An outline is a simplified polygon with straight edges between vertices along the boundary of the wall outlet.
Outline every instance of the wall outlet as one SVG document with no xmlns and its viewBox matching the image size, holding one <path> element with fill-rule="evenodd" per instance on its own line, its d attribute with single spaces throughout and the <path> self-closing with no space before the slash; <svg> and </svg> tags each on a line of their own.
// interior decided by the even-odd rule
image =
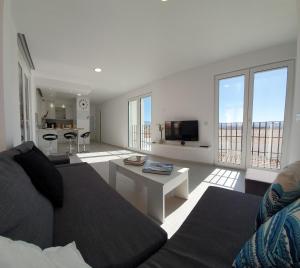
<svg viewBox="0 0 300 268">
<path fill-rule="evenodd" d="M 299 113 L 297 114 L 296 115 L 296 121 L 300 121 L 300 113 Z"/>
</svg>

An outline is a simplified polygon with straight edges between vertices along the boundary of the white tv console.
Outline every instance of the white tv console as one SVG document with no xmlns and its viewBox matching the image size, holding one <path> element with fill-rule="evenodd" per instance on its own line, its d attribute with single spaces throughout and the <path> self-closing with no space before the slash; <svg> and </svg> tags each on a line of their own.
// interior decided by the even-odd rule
<svg viewBox="0 0 300 268">
<path fill-rule="evenodd" d="M 199 144 L 187 144 L 183 145 L 171 143 L 163 143 L 161 144 L 157 142 L 156 143 L 152 143 L 152 154 L 164 157 L 182 160 L 197 162 L 209 163 L 213 163 L 213 158 L 214 156 L 212 147 L 202 147 L 201 148 Z"/>
</svg>

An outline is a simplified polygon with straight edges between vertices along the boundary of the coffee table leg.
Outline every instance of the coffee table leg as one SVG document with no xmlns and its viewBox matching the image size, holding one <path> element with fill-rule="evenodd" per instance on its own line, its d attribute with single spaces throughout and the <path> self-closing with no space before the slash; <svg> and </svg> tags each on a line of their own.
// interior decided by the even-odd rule
<svg viewBox="0 0 300 268">
<path fill-rule="evenodd" d="M 152 217 L 153 219 L 157 220 L 162 223 L 164 222 L 165 214 L 165 197 L 163 191 L 163 189 L 161 185 L 149 185 L 148 188 L 147 206 L 148 210 L 148 215 Z"/>
<path fill-rule="evenodd" d="M 188 199 L 189 191 L 189 183 L 187 178 L 184 182 L 183 182 L 176 188 L 175 193 L 176 196 L 184 199 Z"/>
<path fill-rule="evenodd" d="M 110 162 L 109 163 L 109 185 L 114 189 L 116 189 L 116 165 L 114 163 Z"/>
</svg>

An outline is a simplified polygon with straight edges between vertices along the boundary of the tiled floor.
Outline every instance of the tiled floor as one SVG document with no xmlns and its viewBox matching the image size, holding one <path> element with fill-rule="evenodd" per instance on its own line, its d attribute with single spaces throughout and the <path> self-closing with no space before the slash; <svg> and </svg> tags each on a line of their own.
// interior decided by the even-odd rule
<svg viewBox="0 0 300 268">
<path fill-rule="evenodd" d="M 203 194 L 208 186 L 215 186 L 238 191 L 244 191 L 244 171 L 229 169 L 206 164 L 182 161 L 175 160 L 158 157 L 148 156 L 152 159 L 160 161 L 166 161 L 181 167 L 186 167 L 190 168 L 189 173 L 189 190 L 190 194 L 188 200 L 184 200 L 173 196 L 169 196 L 166 201 L 166 218 L 161 227 L 165 229 L 170 237 L 176 232 Z M 108 165 L 109 160 L 127 157 L 137 153 L 110 145 L 94 143 L 88 146 L 89 152 L 85 153 L 74 154 L 71 158 L 71 163 L 82 162 L 87 162 L 108 182 Z M 133 181 L 123 176 L 119 175 L 117 179 L 117 191 L 132 204 L 141 211 L 146 214 L 146 199 L 147 189 L 136 188 Z M 59 152 L 67 152 L 67 145 L 63 144 L 59 146 Z"/>
</svg>

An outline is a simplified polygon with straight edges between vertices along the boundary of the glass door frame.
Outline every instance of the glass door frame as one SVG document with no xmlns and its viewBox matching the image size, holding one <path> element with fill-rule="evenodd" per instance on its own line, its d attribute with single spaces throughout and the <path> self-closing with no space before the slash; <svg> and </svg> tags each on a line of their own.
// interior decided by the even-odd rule
<svg viewBox="0 0 300 268">
<path fill-rule="evenodd" d="M 215 142 L 215 154 L 214 161 L 216 165 L 242 169 L 249 168 L 267 170 L 274 170 L 274 169 L 254 167 L 251 166 L 251 149 L 252 127 L 253 100 L 254 94 L 254 73 L 283 68 L 288 68 L 287 77 L 284 124 L 284 131 L 282 144 L 281 167 L 282 169 L 287 163 L 288 140 L 290 136 L 290 129 L 292 120 L 293 100 L 294 84 L 295 62 L 294 60 L 288 60 L 286 61 L 278 62 L 259 66 L 241 70 L 218 75 L 215 76 Z M 222 163 L 218 161 L 219 153 L 219 80 L 243 75 L 245 76 L 244 85 L 244 104 L 243 127 L 243 139 L 241 159 L 241 165 L 239 165 L 228 163 Z"/>
<path fill-rule="evenodd" d="M 127 125 L 128 131 L 128 137 L 127 146 L 129 149 L 136 150 L 140 150 L 140 101 L 139 97 L 135 97 L 128 99 L 127 111 L 128 113 L 128 121 Z M 130 114 L 129 108 L 130 106 L 130 102 L 134 102 L 132 101 L 136 101 L 137 105 L 136 109 L 137 111 L 137 118 L 136 135 L 136 143 L 137 147 L 130 147 L 130 128 L 129 130 Z"/>
<path fill-rule="evenodd" d="M 220 166 L 236 168 L 241 169 L 246 169 L 246 159 L 247 133 L 245 130 L 245 122 L 247 122 L 248 114 L 247 106 L 249 97 L 247 88 L 249 84 L 249 72 L 248 68 L 243 70 L 217 75 L 215 77 L 215 145 L 215 164 Z M 225 79 L 236 77 L 244 75 L 244 93 L 243 122 L 242 145 L 241 160 L 241 164 L 239 165 L 231 163 L 223 163 L 218 161 L 219 157 L 219 81 Z"/>
<path fill-rule="evenodd" d="M 294 89 L 294 67 L 295 63 L 294 60 L 290 60 L 281 62 L 268 64 L 256 67 L 250 69 L 249 92 L 249 96 L 247 130 L 247 136 L 249 139 L 246 150 L 247 154 L 246 161 L 246 166 L 250 168 L 262 170 L 277 170 L 277 169 L 254 167 L 251 166 L 251 162 L 252 158 L 251 153 L 252 127 L 253 104 L 254 100 L 254 82 L 255 74 L 261 72 L 274 70 L 278 69 L 287 68 L 287 76 L 286 95 L 285 104 L 283 134 L 282 144 L 281 151 L 281 160 L 280 158 L 281 167 L 279 170 L 283 168 L 287 165 L 288 155 L 288 140 L 290 136 L 290 130 L 292 119 L 293 101 L 292 101 Z"/>
<path fill-rule="evenodd" d="M 18 57 L 18 65 L 21 71 L 22 75 L 22 95 L 23 109 L 24 123 L 23 121 L 25 134 L 24 140 L 27 141 L 32 140 L 34 135 L 33 134 L 34 129 L 33 126 L 32 111 L 32 107 L 31 78 L 31 71 L 22 54 L 19 50 Z M 19 103 L 20 101 L 21 102 L 20 98 L 20 94 L 19 96 Z M 20 115 L 20 119 L 21 121 L 21 113 Z M 21 126 L 21 122 L 20 121 L 20 126 Z M 20 82 L 19 80 L 19 84 L 20 86 Z M 21 135 L 22 137 L 22 132 Z M 20 103 L 19 104 L 20 107 Z"/>
<path fill-rule="evenodd" d="M 150 153 L 152 151 L 145 151 L 141 149 L 141 107 L 141 100 L 146 97 L 151 97 L 151 128 L 150 126 L 151 132 L 150 130 L 151 134 L 152 135 L 153 109 L 153 99 L 151 91 L 150 93 L 145 93 L 145 94 L 134 97 L 128 99 L 127 106 L 127 114 L 128 112 L 127 121 L 128 119 L 127 124 L 128 132 L 127 130 L 128 135 L 127 144 L 127 148 L 133 150 L 142 152 L 146 153 Z M 130 120 L 129 109 L 129 103 L 132 101 L 137 101 L 137 112 L 138 110 L 137 119 L 137 143 L 137 147 L 135 148 L 133 147 L 129 147 L 130 141 L 129 118 Z"/>
</svg>

